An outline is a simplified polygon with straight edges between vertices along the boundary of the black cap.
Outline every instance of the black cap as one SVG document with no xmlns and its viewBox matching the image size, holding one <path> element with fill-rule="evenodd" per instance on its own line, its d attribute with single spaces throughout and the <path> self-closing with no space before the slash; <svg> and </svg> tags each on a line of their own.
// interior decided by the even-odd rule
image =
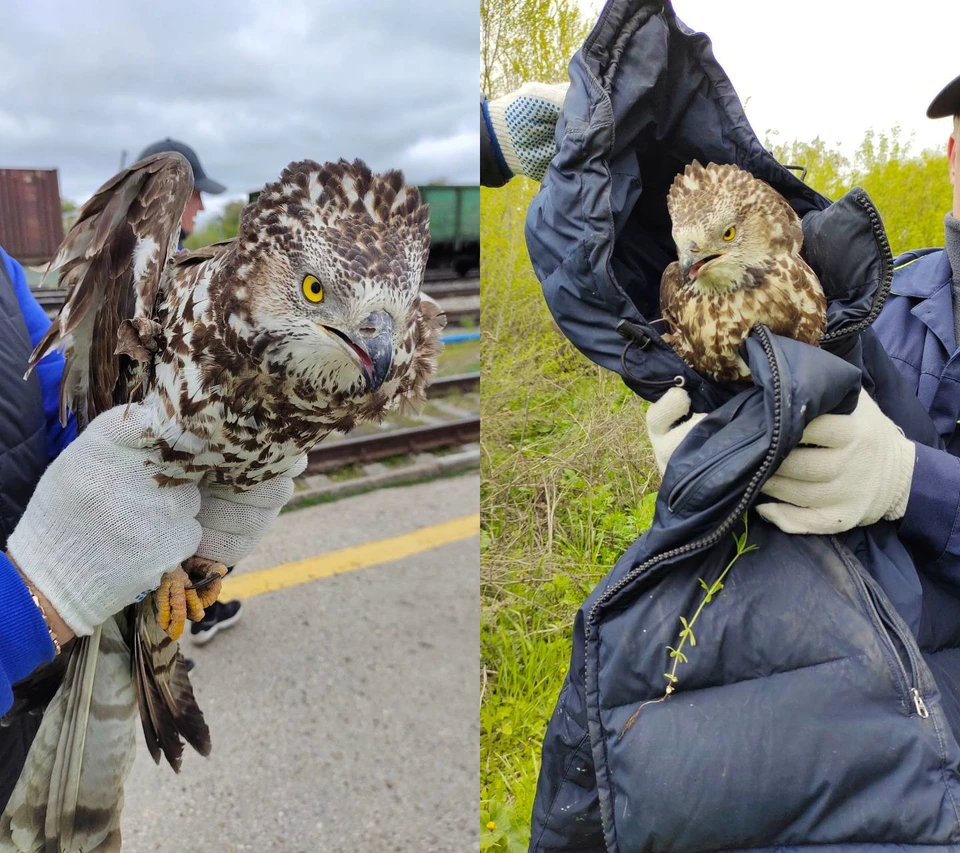
<svg viewBox="0 0 960 853">
<path fill-rule="evenodd" d="M 163 140 L 147 146 L 138 156 L 137 161 L 151 155 L 164 152 L 176 152 L 184 156 L 191 166 L 194 177 L 194 188 L 199 191 L 214 194 L 219 194 L 227 191 L 225 186 L 209 178 L 204 171 L 194 150 L 186 144 L 168 137 Z"/>
<path fill-rule="evenodd" d="M 945 86 L 933 100 L 929 106 L 926 114 L 928 118 L 938 118 L 960 114 L 960 75 Z"/>
</svg>

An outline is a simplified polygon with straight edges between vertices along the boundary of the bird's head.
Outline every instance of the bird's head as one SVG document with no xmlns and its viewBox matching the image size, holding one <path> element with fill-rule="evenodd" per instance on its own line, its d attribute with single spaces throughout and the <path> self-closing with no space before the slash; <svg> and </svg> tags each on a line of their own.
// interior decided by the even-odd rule
<svg viewBox="0 0 960 853">
<path fill-rule="evenodd" d="M 283 373 L 295 382 L 301 396 L 325 395 L 353 398 L 375 393 L 380 400 L 391 396 L 390 384 L 412 352 L 410 336 L 418 305 L 429 245 L 428 212 L 416 187 L 407 185 L 398 170 L 375 176 L 362 161 L 349 162 L 319 164 L 310 160 L 292 164 L 245 210 L 221 300 L 225 320 L 249 346 L 254 360 L 269 374 Z"/>
<path fill-rule="evenodd" d="M 802 231 L 799 218 L 782 197 L 768 185 L 736 166 L 711 164 L 704 167 L 694 160 L 675 180 L 669 192 L 667 201 L 683 282 L 703 289 L 733 290 L 748 280 L 747 271 L 765 268 L 780 255 L 797 255 L 802 244 Z"/>
</svg>

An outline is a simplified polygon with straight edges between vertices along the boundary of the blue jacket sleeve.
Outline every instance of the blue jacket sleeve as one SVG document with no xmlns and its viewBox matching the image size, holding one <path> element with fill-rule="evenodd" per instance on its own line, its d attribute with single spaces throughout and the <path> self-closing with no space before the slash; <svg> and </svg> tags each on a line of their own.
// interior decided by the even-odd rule
<svg viewBox="0 0 960 853">
<path fill-rule="evenodd" d="M 51 661 L 56 654 L 45 623 L 26 586 L 12 563 L 0 551 L 0 612 L 4 616 L 0 621 L 0 713 L 4 713 L 11 707 L 13 699 L 12 685 L 25 677 L 42 664 Z"/>
<path fill-rule="evenodd" d="M 900 537 L 910 544 L 927 569 L 939 570 L 949 582 L 960 584 L 960 459 L 945 451 L 917 444 L 915 465 L 908 505 L 900 526 Z"/>
<path fill-rule="evenodd" d="M 62 353 L 54 352 L 44 357 L 35 368 L 41 385 L 47 428 L 47 442 L 49 458 L 53 459 L 77 436 L 76 417 L 71 414 L 66 425 L 61 425 L 59 419 L 59 390 L 65 362 Z M 50 326 L 50 321 L 30 291 L 25 274 L 20 264 L 0 249 L 0 258 L 6 266 L 33 346 L 37 344 Z"/>
</svg>

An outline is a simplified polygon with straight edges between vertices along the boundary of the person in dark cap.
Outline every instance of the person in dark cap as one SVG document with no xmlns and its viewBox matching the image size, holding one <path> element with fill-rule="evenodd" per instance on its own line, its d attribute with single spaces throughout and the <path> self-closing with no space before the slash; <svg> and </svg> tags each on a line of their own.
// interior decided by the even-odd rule
<svg viewBox="0 0 960 853">
<path fill-rule="evenodd" d="M 194 178 L 193 192 L 185 207 L 181 221 L 181 244 L 193 232 L 197 214 L 204 209 L 202 193 L 220 194 L 226 191 L 226 186 L 210 178 L 204 169 L 194 149 L 183 142 L 168 137 L 145 147 L 138 156 L 138 161 L 155 154 L 166 152 L 175 152 L 183 155 L 191 167 Z M 194 642 L 201 645 L 209 641 L 221 630 L 235 624 L 240 618 L 242 607 L 240 600 L 227 602 L 215 602 L 205 610 L 204 620 L 191 623 L 191 637 Z M 208 506 L 216 506 L 218 498 L 208 495 L 201 487 L 201 497 Z M 188 672 L 193 666 L 193 662 L 187 660 Z M 205 511 L 202 503 L 201 514 Z"/>
<path fill-rule="evenodd" d="M 154 154 L 165 152 L 175 152 L 183 155 L 190 165 L 194 176 L 194 190 L 185 208 L 181 222 L 181 243 L 193 232 L 197 214 L 204 209 L 202 193 L 220 194 L 226 191 L 226 186 L 208 177 L 194 149 L 182 142 L 169 138 L 148 145 L 137 157 L 138 161 Z"/>
</svg>

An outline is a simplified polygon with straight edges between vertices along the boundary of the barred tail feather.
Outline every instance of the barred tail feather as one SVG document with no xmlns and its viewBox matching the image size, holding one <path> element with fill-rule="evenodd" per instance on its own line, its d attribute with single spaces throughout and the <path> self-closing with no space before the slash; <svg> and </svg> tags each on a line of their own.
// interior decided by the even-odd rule
<svg viewBox="0 0 960 853">
<path fill-rule="evenodd" d="M 194 696 L 184 661 L 177 642 L 170 639 L 158 624 L 152 594 L 137 606 L 137 630 L 134 639 L 134 664 L 141 721 L 147 746 L 155 762 L 159 763 L 162 754 L 174 770 L 180 772 L 183 747 L 181 737 L 203 756 L 209 755 L 211 747 L 209 730 Z"/>
<path fill-rule="evenodd" d="M 123 785 L 134 762 L 136 751 L 134 686 L 130 666 L 130 651 L 124 636 L 127 618 L 122 614 L 104 624 L 91 636 L 80 640 L 72 654 L 63 683 L 48 708 L 17 785 L 0 820 L 0 850 L 4 853 L 46 853 L 50 851 L 81 851 L 85 853 L 113 853 L 120 850 L 120 816 L 123 800 Z"/>
</svg>

